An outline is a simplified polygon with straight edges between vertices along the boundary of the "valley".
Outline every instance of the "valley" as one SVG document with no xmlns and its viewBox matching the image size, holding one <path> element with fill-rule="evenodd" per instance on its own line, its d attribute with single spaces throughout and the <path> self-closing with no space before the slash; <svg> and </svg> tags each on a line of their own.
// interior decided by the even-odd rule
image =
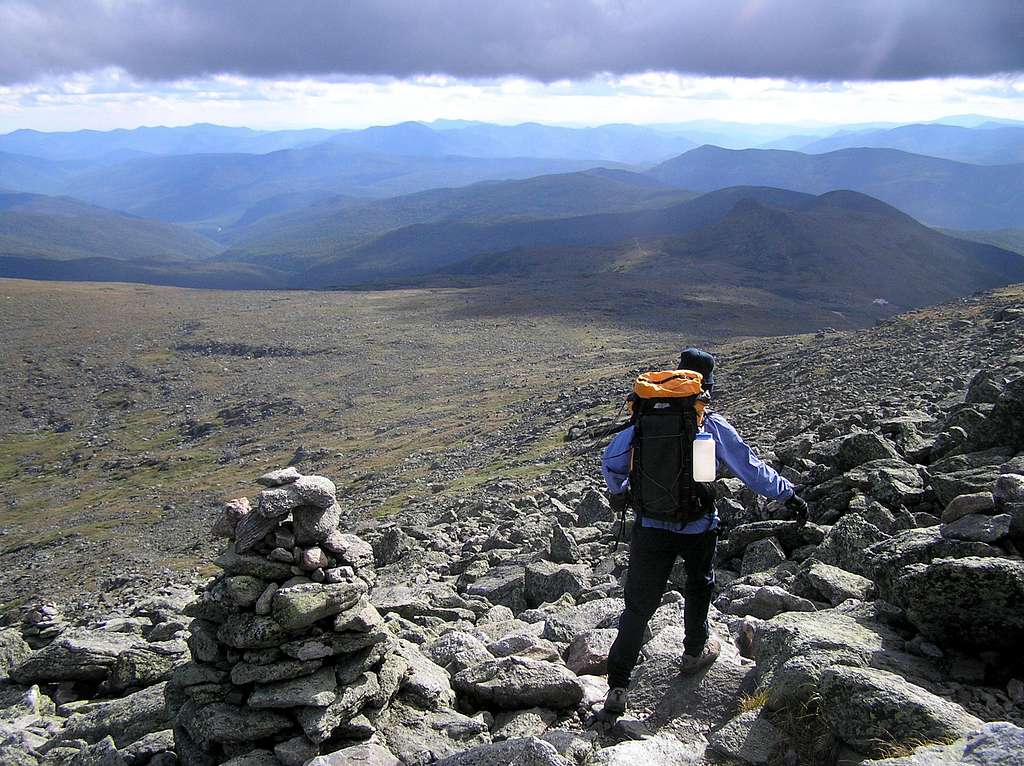
<svg viewBox="0 0 1024 766">
<path fill-rule="evenodd" d="M 410 497 L 465 489 L 509 467 L 522 474 L 561 443 L 559 424 L 570 412 L 546 412 L 543 406 L 595 376 L 630 368 L 646 357 L 670 359 L 681 341 L 678 333 L 643 333 L 620 326 L 611 316 L 583 309 L 577 317 L 479 316 L 474 290 L 398 290 L 381 293 L 215 292 L 117 284 L 57 283 L 4 280 L 0 282 L 0 308 L 6 339 L 0 351 L 0 463 L 2 591 L 13 601 L 43 587 L 54 596 L 102 591 L 105 578 L 158 568 L 184 577 L 208 551 L 204 530 L 215 507 L 243 478 L 270 465 L 330 466 L 352 512 L 385 515 L 401 510 Z M 694 326 L 687 337 L 707 337 L 715 325 Z M 593 401 L 595 412 L 612 412 L 617 402 Z"/>
</svg>

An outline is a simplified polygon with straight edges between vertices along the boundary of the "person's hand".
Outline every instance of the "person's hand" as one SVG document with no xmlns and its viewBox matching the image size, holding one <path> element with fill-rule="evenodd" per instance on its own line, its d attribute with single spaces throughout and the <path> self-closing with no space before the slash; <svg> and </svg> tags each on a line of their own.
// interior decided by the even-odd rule
<svg viewBox="0 0 1024 766">
<path fill-rule="evenodd" d="M 608 499 L 612 511 L 618 514 L 625 510 L 628 504 L 628 492 L 623 492 L 619 494 L 609 494 Z"/>
<path fill-rule="evenodd" d="M 799 495 L 795 494 L 786 500 L 785 507 L 791 511 L 799 526 L 806 524 L 808 516 L 808 504 Z"/>
</svg>

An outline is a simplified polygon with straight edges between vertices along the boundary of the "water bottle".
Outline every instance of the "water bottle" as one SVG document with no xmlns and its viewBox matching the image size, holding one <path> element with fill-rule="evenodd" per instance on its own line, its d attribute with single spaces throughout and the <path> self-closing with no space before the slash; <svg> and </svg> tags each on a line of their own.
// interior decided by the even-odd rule
<svg viewBox="0 0 1024 766">
<path fill-rule="evenodd" d="M 716 475 L 715 443 L 712 434 L 702 432 L 697 434 L 693 442 L 692 454 L 693 474 L 693 480 L 697 482 L 714 482 Z"/>
</svg>

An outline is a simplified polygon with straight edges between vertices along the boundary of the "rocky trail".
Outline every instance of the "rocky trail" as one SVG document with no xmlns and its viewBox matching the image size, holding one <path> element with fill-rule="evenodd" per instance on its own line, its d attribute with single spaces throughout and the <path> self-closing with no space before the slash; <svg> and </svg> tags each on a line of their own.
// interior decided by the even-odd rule
<svg viewBox="0 0 1024 766">
<path fill-rule="evenodd" d="M 6 613 L 0 631 L 0 763 L 12 766 L 317 766 L 418 764 L 546 766 L 700 764 L 1024 764 L 1024 296 L 1024 289 L 1012 288 L 895 318 L 867 331 L 745 341 L 718 350 L 722 408 L 743 435 L 803 491 L 811 517 L 802 527 L 728 477 L 718 479 L 716 504 L 724 522 L 711 623 L 724 644 L 720 659 L 697 676 L 679 676 L 685 575 L 678 566 L 643 648 L 625 717 L 594 719 L 607 688 L 606 659 L 621 607 L 628 552 L 601 488 L 598 460 L 611 413 L 628 385 L 628 374 L 596 380 L 523 411 L 519 425 L 482 437 L 473 449 L 531 466 L 522 476 L 413 499 L 399 519 L 369 519 L 326 478 L 287 467 L 260 477 L 252 492 L 225 504 L 211 531 L 221 542 L 214 578 L 150 592 L 130 582 L 106 599 L 117 606 L 100 613 L 37 602 Z M 527 448 L 555 427 L 568 436 L 564 444 L 539 467 Z M 434 466 L 439 484 L 456 480 L 462 452 Z M 604 403 L 609 416 L 579 415 Z"/>
</svg>

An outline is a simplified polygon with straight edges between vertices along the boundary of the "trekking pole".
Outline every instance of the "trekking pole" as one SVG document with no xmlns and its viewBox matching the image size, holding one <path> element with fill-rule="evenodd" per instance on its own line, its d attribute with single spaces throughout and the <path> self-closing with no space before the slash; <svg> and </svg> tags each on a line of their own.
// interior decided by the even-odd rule
<svg viewBox="0 0 1024 766">
<path fill-rule="evenodd" d="M 629 420 L 617 427 L 616 424 L 624 409 L 629 400 L 627 396 L 623 401 L 612 420 L 611 424 L 601 437 L 601 438 L 605 438 L 624 429 L 629 424 Z"/>
</svg>

